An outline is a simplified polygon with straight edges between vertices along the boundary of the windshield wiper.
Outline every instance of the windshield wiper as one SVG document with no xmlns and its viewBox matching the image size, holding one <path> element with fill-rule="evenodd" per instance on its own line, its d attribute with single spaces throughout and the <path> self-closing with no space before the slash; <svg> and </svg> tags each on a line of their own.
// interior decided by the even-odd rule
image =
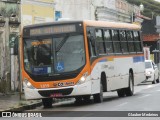
<svg viewBox="0 0 160 120">
<path fill-rule="evenodd" d="M 62 47 L 69 37 L 70 36 L 65 36 L 64 38 L 56 49 L 56 52 L 58 52 Z"/>
</svg>

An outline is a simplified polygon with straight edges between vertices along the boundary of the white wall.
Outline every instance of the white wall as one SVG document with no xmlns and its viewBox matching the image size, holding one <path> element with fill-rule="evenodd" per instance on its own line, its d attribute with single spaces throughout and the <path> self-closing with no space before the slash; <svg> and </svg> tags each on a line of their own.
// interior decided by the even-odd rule
<svg viewBox="0 0 160 120">
<path fill-rule="evenodd" d="M 76 20 L 89 19 L 94 19 L 93 17 L 95 16 L 93 15 L 92 15 L 94 7 L 93 9 L 93 6 L 91 4 L 91 0 L 55 0 L 55 11 L 61 11 L 62 15 L 62 18 L 70 18 Z"/>
<path fill-rule="evenodd" d="M 83 20 L 87 19 L 94 20 L 112 21 L 130 22 L 131 22 L 131 13 L 135 10 L 136 15 L 138 10 L 139 12 L 139 8 L 136 6 L 133 7 L 133 5 L 127 4 L 129 3 L 124 0 L 55 0 L 55 11 L 60 11 L 62 15 L 60 16 L 63 18 L 69 18 L 75 20 Z M 96 16 L 95 14 L 96 12 Z"/>
<path fill-rule="evenodd" d="M 115 4 L 116 1 L 114 0 L 55 0 L 55 11 L 61 11 L 62 15 L 62 18 L 69 18 L 77 20 L 87 19 L 91 20 L 95 20 L 95 11 L 96 7 L 107 7 L 107 8 L 115 10 L 116 9 Z"/>
</svg>

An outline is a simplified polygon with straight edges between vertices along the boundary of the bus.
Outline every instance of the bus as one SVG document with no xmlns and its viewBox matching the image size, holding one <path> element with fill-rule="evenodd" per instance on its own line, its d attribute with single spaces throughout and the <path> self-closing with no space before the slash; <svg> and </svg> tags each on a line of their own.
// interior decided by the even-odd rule
<svg viewBox="0 0 160 120">
<path fill-rule="evenodd" d="M 21 43 L 21 62 L 22 78 L 25 96 L 26 99 L 41 99 L 44 107 L 52 107 L 53 98 L 64 98 L 71 97 L 75 98 L 76 102 L 86 101 L 90 100 L 92 95 L 94 103 L 99 103 L 103 102 L 103 92 L 113 91 L 117 91 L 119 97 L 130 96 L 134 95 L 134 86 L 140 83 L 145 80 L 145 68 L 143 47 L 141 37 L 141 27 L 135 24 L 112 22 L 86 20 L 82 21 L 61 21 L 49 23 L 45 23 L 26 26 L 23 29 L 23 33 Z"/>
</svg>

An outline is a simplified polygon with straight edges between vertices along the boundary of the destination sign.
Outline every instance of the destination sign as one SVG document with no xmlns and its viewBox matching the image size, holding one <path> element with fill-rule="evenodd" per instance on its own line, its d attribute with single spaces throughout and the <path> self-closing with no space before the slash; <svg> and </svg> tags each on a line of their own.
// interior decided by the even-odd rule
<svg viewBox="0 0 160 120">
<path fill-rule="evenodd" d="M 65 33 L 76 32 L 76 26 L 74 25 L 60 25 L 58 26 L 49 26 L 45 27 L 35 28 L 30 29 L 30 36 L 33 36 L 47 34 L 56 34 Z"/>
<path fill-rule="evenodd" d="M 33 46 L 36 46 L 46 44 L 51 44 L 51 41 L 49 40 L 45 40 L 43 41 L 34 41 L 30 44 Z"/>
</svg>

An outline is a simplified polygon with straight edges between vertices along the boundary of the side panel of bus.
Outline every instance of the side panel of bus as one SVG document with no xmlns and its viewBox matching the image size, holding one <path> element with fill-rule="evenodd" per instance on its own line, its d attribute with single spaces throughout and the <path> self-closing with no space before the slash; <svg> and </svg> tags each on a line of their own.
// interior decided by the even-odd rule
<svg viewBox="0 0 160 120">
<path fill-rule="evenodd" d="M 146 77 L 145 76 L 145 69 L 144 56 L 140 57 L 139 56 L 139 60 L 141 61 L 137 62 L 134 61 L 134 68 L 133 66 L 134 72 L 134 85 L 136 85 L 144 81 Z"/>
<path fill-rule="evenodd" d="M 91 71 L 92 89 L 92 94 L 99 93 L 100 89 L 100 82 L 102 82 L 104 88 L 106 85 L 106 91 L 119 90 L 117 89 L 126 88 L 129 86 L 129 74 L 132 73 L 134 78 L 134 85 L 136 85 L 140 83 L 145 80 L 145 73 L 144 56 L 142 51 L 140 51 L 140 53 L 135 52 L 130 54 L 131 53 L 121 54 L 115 54 L 109 55 L 105 54 L 99 55 L 101 54 L 97 54 L 97 56 L 94 56 L 94 60 L 95 59 L 93 63 L 91 63 Z M 96 39 L 95 36 L 95 32 L 94 34 L 96 28 L 90 28 L 90 29 L 92 32 L 94 38 Z M 103 81 L 102 74 L 105 74 L 106 78 L 105 82 Z M 107 28 L 97 28 L 99 29 L 103 29 L 103 31 Z M 142 42 L 138 41 L 135 42 L 140 44 Z M 133 31 L 130 30 L 132 33 L 133 35 Z M 101 39 L 100 37 L 97 39 Z M 128 42 L 128 40 L 125 41 Z M 121 40 L 120 43 L 121 45 Z"/>
<path fill-rule="evenodd" d="M 106 75 L 106 81 L 107 91 L 115 90 L 123 88 L 127 88 L 129 84 L 129 73 L 131 69 L 133 71 L 134 79 L 134 85 L 136 85 L 145 80 L 144 69 L 144 62 L 133 62 L 133 57 L 123 57 L 115 58 L 109 57 L 107 58 L 103 58 L 97 62 L 93 69 L 91 73 L 91 76 L 93 83 L 96 85 L 92 86 L 92 91 L 95 91 L 95 89 L 99 90 L 99 84 L 101 80 L 101 75 L 104 71 Z M 98 92 L 97 90 L 96 94 Z"/>
</svg>

